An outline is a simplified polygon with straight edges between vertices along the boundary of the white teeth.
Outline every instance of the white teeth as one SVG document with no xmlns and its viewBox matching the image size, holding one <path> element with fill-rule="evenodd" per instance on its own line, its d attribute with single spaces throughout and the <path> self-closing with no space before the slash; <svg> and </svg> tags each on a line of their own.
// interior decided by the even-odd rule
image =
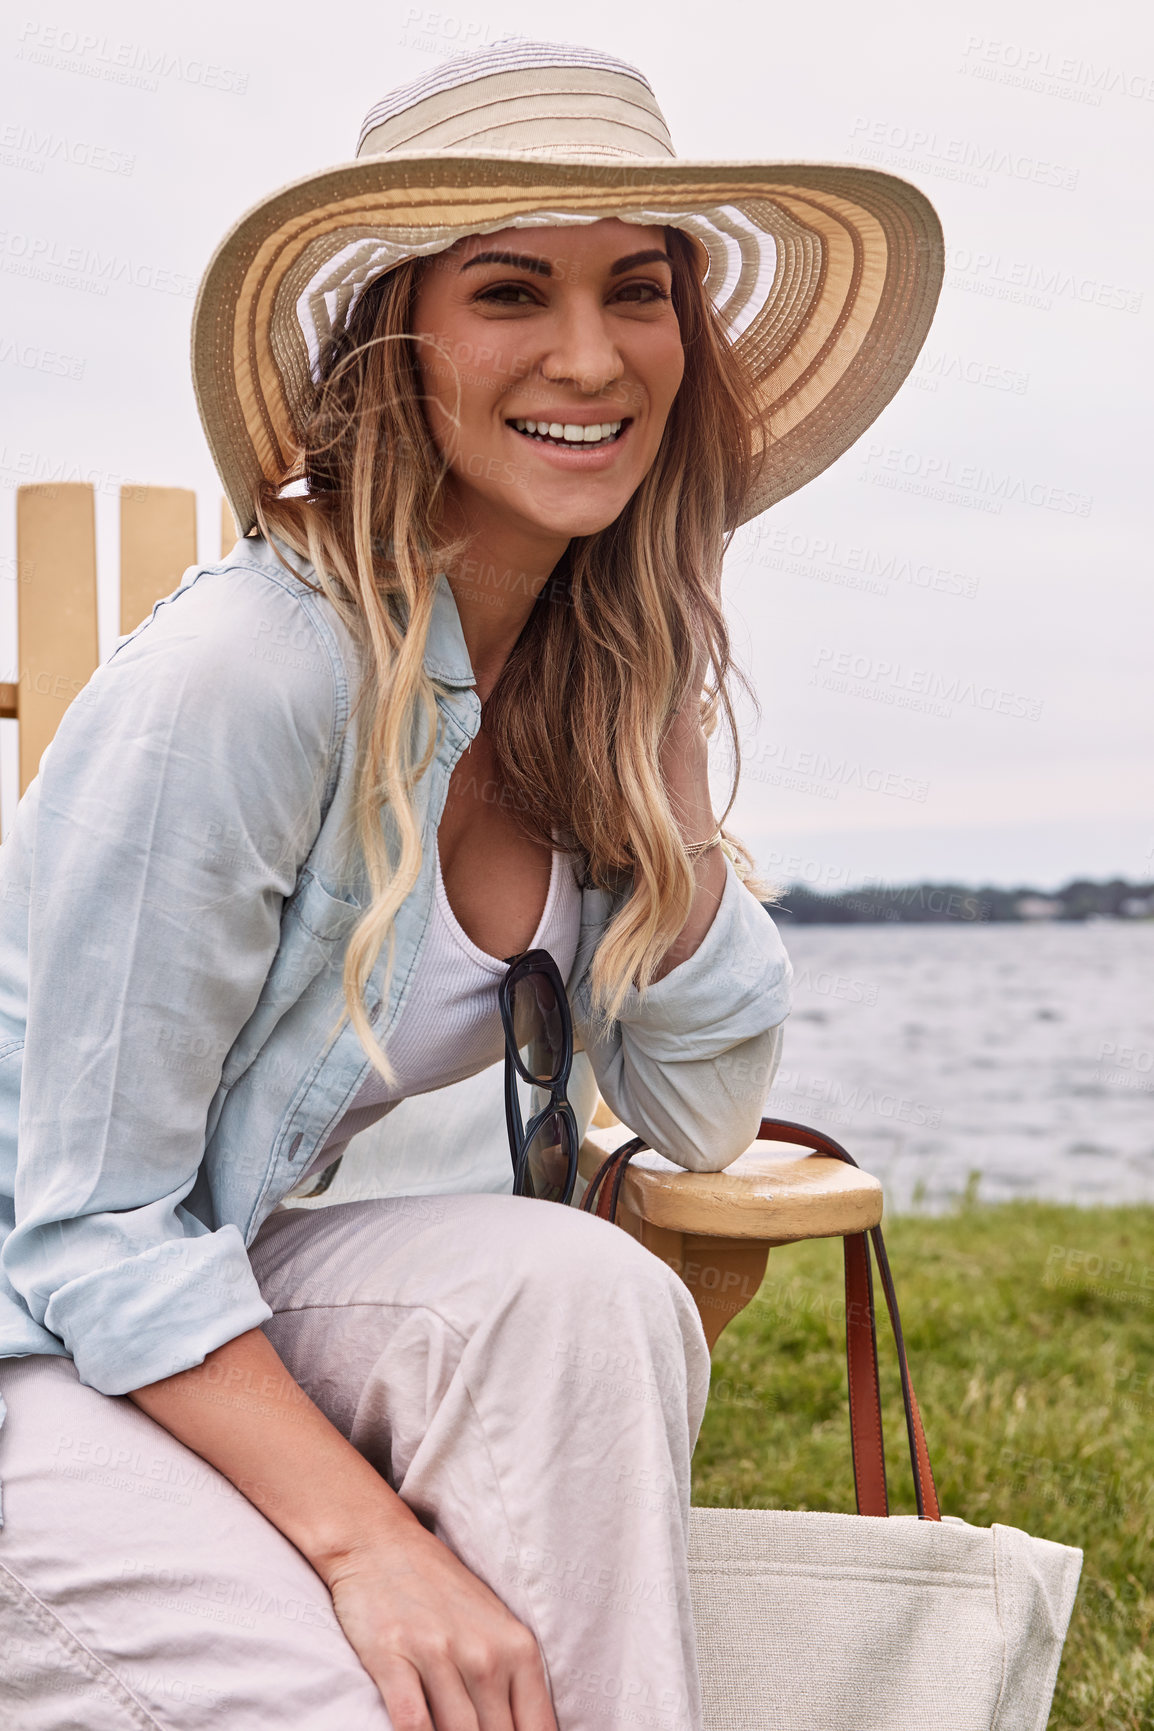
<svg viewBox="0 0 1154 1731">
<path fill-rule="evenodd" d="M 525 419 L 514 419 L 512 423 L 517 430 L 539 438 L 546 438 L 558 443 L 580 444 L 604 442 L 616 437 L 623 425 L 622 421 L 584 426 L 577 423 L 548 423 Z"/>
</svg>

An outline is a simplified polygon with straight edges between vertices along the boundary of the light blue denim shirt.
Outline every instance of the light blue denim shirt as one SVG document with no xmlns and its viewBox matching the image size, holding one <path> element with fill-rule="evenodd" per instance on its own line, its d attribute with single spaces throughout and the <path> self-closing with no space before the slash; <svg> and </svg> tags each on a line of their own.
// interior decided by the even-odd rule
<svg viewBox="0 0 1154 1731">
<path fill-rule="evenodd" d="M 343 951 L 368 895 L 362 858 L 352 838 L 358 650 L 328 601 L 286 571 L 267 542 L 244 539 L 220 565 L 197 569 L 121 644 L 69 707 L 0 853 L 0 1356 L 51 1353 L 72 1356 L 83 1383 L 116 1396 L 187 1368 L 269 1316 L 246 1251 L 266 1216 L 293 1188 L 370 1073 L 370 1064 L 347 1018 L 341 1028 Z M 698 951 L 641 996 L 632 988 L 616 1021 L 599 1037 L 590 1024 L 589 965 L 619 898 L 585 888 L 577 953 L 568 984 L 575 1025 L 604 1098 L 623 1121 L 686 1168 L 720 1169 L 753 1140 L 788 1009 L 789 966 L 773 921 L 727 865 L 727 888 Z M 422 873 L 395 920 L 395 963 L 386 1003 L 383 954 L 371 978 L 367 1007 L 385 1041 L 405 1002 L 434 904 L 435 838 L 453 766 L 479 727 L 480 707 L 452 590 L 440 577 L 424 663 L 438 690 L 436 751 L 414 794 L 423 840 Z M 430 1175 L 443 1190 L 452 1144 L 429 1148 Z"/>
</svg>

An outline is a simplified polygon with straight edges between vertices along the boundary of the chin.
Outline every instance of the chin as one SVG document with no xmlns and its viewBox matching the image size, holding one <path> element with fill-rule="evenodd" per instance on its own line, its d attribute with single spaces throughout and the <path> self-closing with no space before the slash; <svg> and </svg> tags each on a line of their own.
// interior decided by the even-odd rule
<svg viewBox="0 0 1154 1731">
<path fill-rule="evenodd" d="M 632 496 L 631 492 L 623 498 L 612 502 L 575 504 L 552 511 L 539 509 L 532 517 L 536 528 L 567 539 L 596 535 L 616 521 Z"/>
<path fill-rule="evenodd" d="M 598 534 L 616 520 L 616 516 L 610 517 L 599 515 L 595 517 L 569 518 L 538 523 L 536 527 L 552 536 L 569 541 L 578 538 L 587 538 Z"/>
</svg>

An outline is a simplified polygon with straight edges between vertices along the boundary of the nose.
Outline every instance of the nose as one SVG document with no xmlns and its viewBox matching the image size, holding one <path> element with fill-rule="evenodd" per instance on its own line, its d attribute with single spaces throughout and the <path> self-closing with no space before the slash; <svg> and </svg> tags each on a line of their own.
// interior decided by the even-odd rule
<svg viewBox="0 0 1154 1731">
<path fill-rule="evenodd" d="M 597 395 L 624 376 L 625 365 L 612 334 L 606 314 L 598 299 L 582 294 L 567 296 L 558 309 L 552 332 L 553 341 L 541 361 L 541 374 L 549 383 L 573 385 L 584 395 Z"/>
</svg>

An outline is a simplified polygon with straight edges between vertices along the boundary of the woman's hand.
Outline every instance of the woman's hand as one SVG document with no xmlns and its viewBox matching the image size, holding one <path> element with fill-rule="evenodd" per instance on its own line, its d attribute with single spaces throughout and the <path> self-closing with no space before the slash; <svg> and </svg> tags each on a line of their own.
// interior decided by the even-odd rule
<svg viewBox="0 0 1154 1731">
<path fill-rule="evenodd" d="M 368 1539 L 323 1569 L 343 1631 L 380 1691 L 396 1731 L 557 1731 L 537 1640 L 451 1551 L 413 1517 L 390 1525 L 388 1533 Z"/>
</svg>

